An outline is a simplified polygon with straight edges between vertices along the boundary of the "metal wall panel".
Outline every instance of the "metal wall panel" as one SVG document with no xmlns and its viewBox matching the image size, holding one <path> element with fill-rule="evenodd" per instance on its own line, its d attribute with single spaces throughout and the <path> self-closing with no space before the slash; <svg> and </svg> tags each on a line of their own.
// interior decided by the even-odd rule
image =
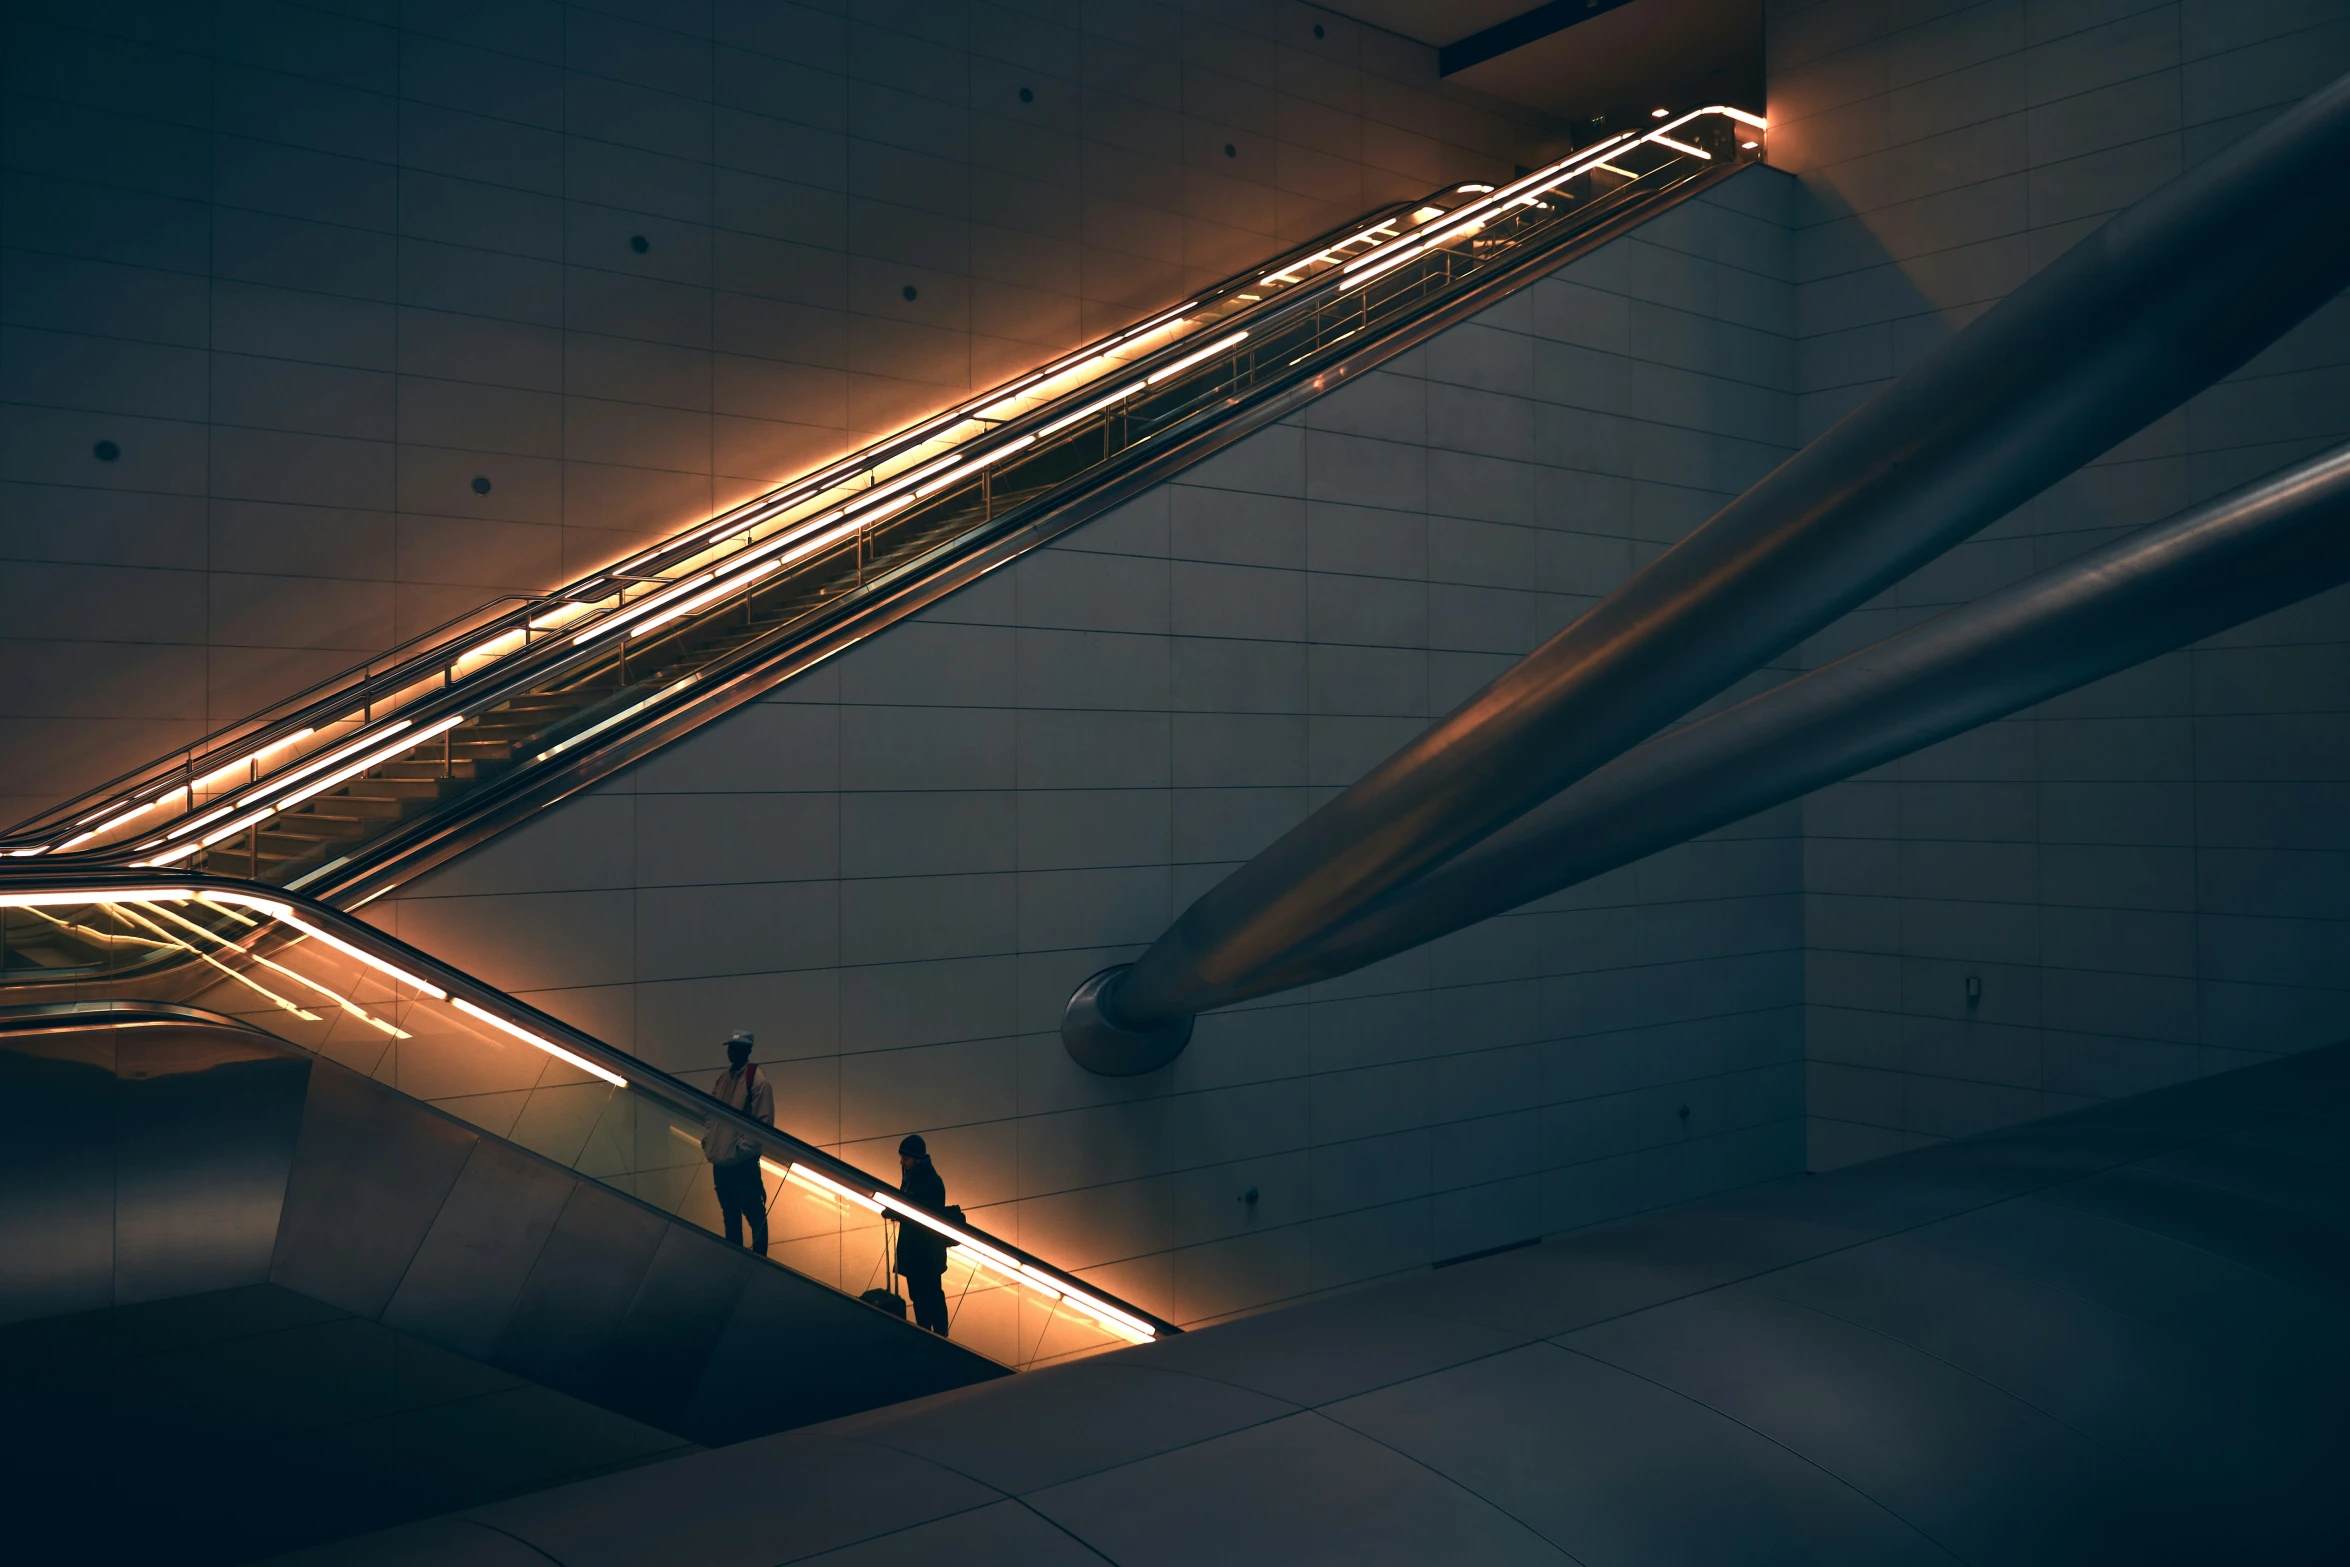
<svg viewBox="0 0 2350 1567">
<path fill-rule="evenodd" d="M 384 1311 L 383 1323 L 479 1359 L 490 1358 L 521 1290 L 579 1179 L 566 1170 L 485 1138 L 476 1145 Z"/>
<path fill-rule="evenodd" d="M 112 1296 L 114 1186 L 113 1109 L 113 1030 L 79 1030 L 70 1032 L 0 1035 L 0 1324 L 107 1306 Z"/>
<path fill-rule="evenodd" d="M 773 1428 L 779 1415 L 788 1426 L 815 1422 L 1009 1373 L 924 1332 L 908 1333 L 905 1324 L 821 1286 L 775 1269 L 758 1269 L 747 1281 L 712 1351 L 678 1429 L 711 1443 L 741 1440 Z"/>
<path fill-rule="evenodd" d="M 613 1341 L 668 1226 L 662 1218 L 589 1182 L 576 1184 L 521 1289 L 492 1357 L 501 1366 L 549 1386 L 599 1400 Z"/>
<path fill-rule="evenodd" d="M 754 1264 L 748 1253 L 675 1225 L 662 1238 L 613 1339 L 602 1402 L 635 1417 L 691 1437 L 695 1433 L 680 1423 Z"/>
<path fill-rule="evenodd" d="M 478 1135 L 352 1073 L 322 1064 L 314 1074 L 269 1280 L 372 1319 L 382 1313 L 463 1168 Z"/>
<path fill-rule="evenodd" d="M 116 1242 L 114 1303 L 127 1304 L 267 1281 L 312 1063 L 264 1040 L 236 1032 L 164 1025 L 124 1028 L 117 1038 Z"/>
</svg>

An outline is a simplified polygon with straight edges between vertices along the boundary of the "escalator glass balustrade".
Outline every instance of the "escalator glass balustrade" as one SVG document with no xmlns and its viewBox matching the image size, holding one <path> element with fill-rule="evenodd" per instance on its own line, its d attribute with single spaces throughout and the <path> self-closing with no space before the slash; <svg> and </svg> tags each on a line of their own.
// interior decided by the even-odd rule
<svg viewBox="0 0 2350 1567">
<path fill-rule="evenodd" d="M 363 901 L 448 849 L 453 822 L 536 808 L 804 668 L 1261 423 L 1447 321 L 1760 157 L 1761 119 L 1716 106 L 1616 136 L 1497 188 L 1469 183 L 1384 209 L 545 598 L 495 603 L 24 824 L 0 840 L 0 871 L 106 865 L 244 878 L 344 902 Z M 160 904 L 157 910 L 88 916 L 60 938 L 134 951 L 145 941 L 204 943 L 175 922 L 235 920 L 225 906 Z M 265 980 L 227 980 L 250 998 Z M 279 1008 L 279 1024 L 309 1023 Z"/>
<path fill-rule="evenodd" d="M 709 1097 L 318 902 L 256 886 L 187 878 L 180 881 L 106 875 L 0 889 L 0 1016 L 12 1022 L 102 1023 L 114 1011 L 244 1025 L 337 1063 L 663 1212 L 717 1234 L 723 1226 L 701 1140 L 712 1119 L 758 1141 L 773 1263 L 851 1296 L 891 1288 L 892 1232 L 902 1224 L 925 1225 L 950 1241 L 945 1285 L 954 1342 L 1017 1370 L 1059 1362 L 1173 1333 L 1171 1326 L 986 1233 L 902 1201 L 894 1189 L 822 1150 L 733 1114 Z"/>
</svg>

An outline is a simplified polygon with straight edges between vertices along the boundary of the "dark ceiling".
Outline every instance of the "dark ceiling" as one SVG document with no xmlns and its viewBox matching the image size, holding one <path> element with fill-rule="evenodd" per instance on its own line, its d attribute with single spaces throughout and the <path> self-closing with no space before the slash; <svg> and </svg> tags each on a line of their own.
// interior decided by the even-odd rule
<svg viewBox="0 0 2350 1567">
<path fill-rule="evenodd" d="M 1601 115 L 1617 126 L 1631 123 L 1656 107 L 1682 108 L 1722 102 L 1759 111 L 1763 108 L 1761 0 L 1597 0 L 1529 5 L 1526 0 L 1320 0 L 1331 10 L 1442 49 L 1452 67 L 1448 80 L 1579 123 Z"/>
</svg>

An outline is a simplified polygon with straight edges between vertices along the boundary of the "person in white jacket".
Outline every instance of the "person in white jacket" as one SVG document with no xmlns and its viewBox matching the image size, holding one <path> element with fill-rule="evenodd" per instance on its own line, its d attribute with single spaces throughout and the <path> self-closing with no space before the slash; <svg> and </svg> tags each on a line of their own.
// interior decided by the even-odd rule
<svg viewBox="0 0 2350 1567">
<path fill-rule="evenodd" d="M 741 1244 L 743 1221 L 748 1218 L 752 1250 L 764 1256 L 769 1248 L 766 1196 L 759 1163 L 761 1143 L 728 1118 L 713 1115 L 706 1124 L 701 1146 L 713 1169 L 714 1185 L 724 1220 L 724 1235 L 730 1244 Z M 719 1074 L 710 1091 L 722 1103 L 764 1126 L 774 1125 L 773 1090 L 769 1081 L 750 1060 L 755 1038 L 749 1031 L 737 1031 L 724 1043 L 730 1066 Z"/>
</svg>

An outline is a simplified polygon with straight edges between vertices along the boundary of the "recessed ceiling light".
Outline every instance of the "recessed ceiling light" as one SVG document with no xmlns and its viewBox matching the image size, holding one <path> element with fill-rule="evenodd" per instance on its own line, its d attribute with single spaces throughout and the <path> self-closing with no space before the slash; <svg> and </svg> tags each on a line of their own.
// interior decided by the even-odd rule
<svg viewBox="0 0 2350 1567">
<path fill-rule="evenodd" d="M 1669 117 L 1669 110 L 1665 108 L 1652 109 L 1652 117 L 1661 119 Z"/>
</svg>

